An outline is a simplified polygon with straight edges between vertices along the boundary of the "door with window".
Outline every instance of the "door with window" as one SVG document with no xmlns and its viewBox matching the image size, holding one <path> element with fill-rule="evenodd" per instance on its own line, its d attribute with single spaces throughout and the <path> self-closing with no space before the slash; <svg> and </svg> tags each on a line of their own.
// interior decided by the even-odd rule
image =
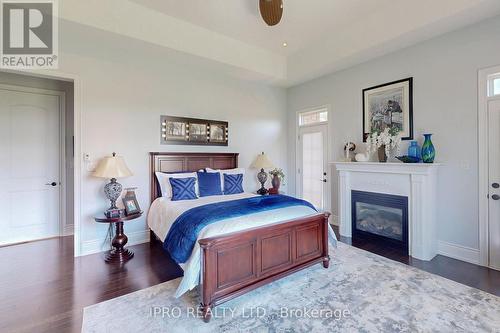
<svg viewBox="0 0 500 333">
<path fill-rule="evenodd" d="M 488 168 L 489 202 L 488 206 L 489 236 L 488 242 L 489 246 L 489 266 L 500 271 L 500 147 L 500 78 L 498 85 L 498 97 L 488 100 Z"/>
<path fill-rule="evenodd" d="M 328 112 L 326 108 L 299 113 L 299 125 L 297 147 L 297 188 L 298 196 L 312 203 L 317 209 L 324 210 L 329 210 L 329 190 L 327 161 L 328 133 Z"/>
<path fill-rule="evenodd" d="M 36 89 L 7 86 L 0 86 L 0 93 L 0 241 L 1 245 L 57 236 L 60 234 L 60 130 L 61 96 Z"/>
</svg>

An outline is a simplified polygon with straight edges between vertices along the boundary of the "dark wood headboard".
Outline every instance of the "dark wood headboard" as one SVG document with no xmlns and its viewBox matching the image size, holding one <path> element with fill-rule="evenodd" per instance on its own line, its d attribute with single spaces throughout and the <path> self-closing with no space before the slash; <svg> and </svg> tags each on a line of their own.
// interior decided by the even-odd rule
<svg viewBox="0 0 500 333">
<path fill-rule="evenodd" d="M 159 196 L 156 175 L 155 177 L 155 172 L 194 172 L 204 168 L 223 169 L 230 169 L 238 167 L 238 153 L 196 153 L 168 152 L 150 152 L 151 203 Z"/>
</svg>

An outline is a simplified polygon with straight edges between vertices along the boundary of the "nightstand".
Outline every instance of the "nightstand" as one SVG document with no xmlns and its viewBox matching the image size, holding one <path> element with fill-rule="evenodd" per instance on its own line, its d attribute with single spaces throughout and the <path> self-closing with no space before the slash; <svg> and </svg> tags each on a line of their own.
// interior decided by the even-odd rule
<svg viewBox="0 0 500 333">
<path fill-rule="evenodd" d="M 142 216 L 143 212 L 141 212 L 127 216 L 123 215 L 119 217 L 112 218 L 108 218 L 104 215 L 95 217 L 94 218 L 96 222 L 101 223 L 115 224 L 116 230 L 116 234 L 112 241 L 112 245 L 115 249 L 108 251 L 104 260 L 108 263 L 113 263 L 122 264 L 134 257 L 134 253 L 128 249 L 123 248 L 128 243 L 128 239 L 123 230 L 123 222 L 136 219 Z"/>
</svg>

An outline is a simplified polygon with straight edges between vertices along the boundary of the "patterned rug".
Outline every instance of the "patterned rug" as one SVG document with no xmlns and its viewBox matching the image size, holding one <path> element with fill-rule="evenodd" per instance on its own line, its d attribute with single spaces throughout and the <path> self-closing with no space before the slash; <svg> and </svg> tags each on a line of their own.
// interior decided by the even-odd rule
<svg viewBox="0 0 500 333">
<path fill-rule="evenodd" d="M 196 289 L 177 300 L 172 296 L 178 284 L 177 279 L 91 306 L 84 308 L 83 332 L 333 332 L 337 331 L 348 332 L 500 332 L 500 298 L 493 295 L 347 245 L 339 242 L 338 249 L 330 249 L 331 261 L 329 269 L 325 269 L 319 264 L 251 292 L 215 308 L 212 319 L 208 324 L 203 322 L 198 311 L 199 298 Z"/>
</svg>

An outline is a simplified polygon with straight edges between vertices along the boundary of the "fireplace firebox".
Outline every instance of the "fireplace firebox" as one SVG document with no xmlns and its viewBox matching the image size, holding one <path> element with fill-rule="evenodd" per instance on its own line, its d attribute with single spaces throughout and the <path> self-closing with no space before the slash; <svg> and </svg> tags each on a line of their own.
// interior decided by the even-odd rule
<svg viewBox="0 0 500 333">
<path fill-rule="evenodd" d="M 370 192 L 351 190 L 351 197 L 352 223 L 352 236 L 353 242 L 360 240 L 377 242 L 386 244 L 392 248 L 396 247 L 408 254 L 408 198 L 405 196 L 401 196 Z"/>
</svg>

